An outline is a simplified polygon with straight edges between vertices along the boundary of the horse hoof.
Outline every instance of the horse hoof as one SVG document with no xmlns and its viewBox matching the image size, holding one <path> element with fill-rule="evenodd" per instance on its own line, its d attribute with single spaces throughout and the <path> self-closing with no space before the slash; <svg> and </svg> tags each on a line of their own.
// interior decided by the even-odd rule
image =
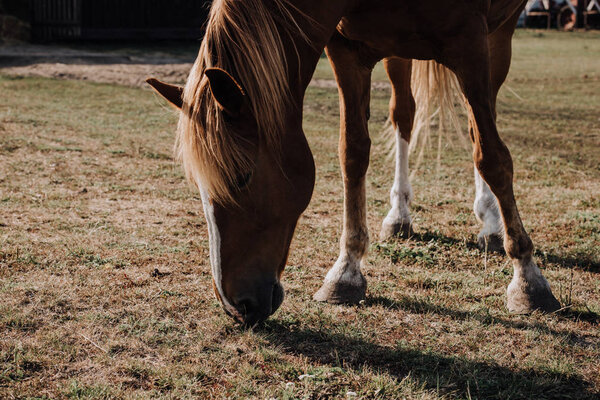
<svg viewBox="0 0 600 400">
<path fill-rule="evenodd" d="M 385 223 L 382 224 L 382 228 L 380 232 L 380 240 L 385 241 L 394 237 L 398 237 L 406 239 L 414 235 L 414 232 L 412 228 L 412 224 L 409 222 Z"/>
<path fill-rule="evenodd" d="M 544 280 L 543 284 L 532 284 L 520 280 L 511 282 L 507 291 L 507 309 L 511 312 L 517 314 L 528 314 L 536 311 L 540 311 L 546 313 L 553 313 L 561 308 L 560 302 L 554 296 L 544 278 Z"/>
<path fill-rule="evenodd" d="M 335 283 L 326 281 L 318 291 L 314 294 L 313 299 L 320 302 L 325 302 L 333 304 L 356 304 L 365 299 L 367 284 L 366 279 L 360 274 L 360 282 L 357 284 L 352 284 L 345 282 L 337 282 Z"/>
<path fill-rule="evenodd" d="M 504 247 L 503 238 L 501 235 L 495 234 L 485 235 L 480 233 L 478 236 L 478 246 L 481 251 L 487 251 L 487 252 L 504 253 L 505 252 Z"/>
</svg>

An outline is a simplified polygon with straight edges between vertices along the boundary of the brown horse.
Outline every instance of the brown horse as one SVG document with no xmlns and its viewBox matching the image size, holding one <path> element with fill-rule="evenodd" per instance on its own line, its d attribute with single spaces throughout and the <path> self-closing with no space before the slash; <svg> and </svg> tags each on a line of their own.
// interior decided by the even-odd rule
<svg viewBox="0 0 600 400">
<path fill-rule="evenodd" d="M 392 121 L 398 132 L 398 165 L 392 197 L 392 210 L 383 224 L 384 237 L 411 228 L 405 206 L 410 198 L 405 147 L 409 140 L 415 107 L 410 88 L 410 60 L 433 60 L 454 72 L 467 102 L 474 160 L 482 201 L 490 203 L 481 210 L 493 209 L 496 197 L 504 231 L 504 247 L 514 264 L 514 277 L 508 288 L 508 309 L 514 312 L 553 311 L 560 307 L 532 257 L 532 243 L 523 227 L 514 198 L 512 160 L 496 129 L 495 98 L 508 72 L 511 56 L 511 37 L 525 0 L 409 0 L 215 0 L 197 60 L 184 90 L 152 80 L 150 84 L 181 110 L 176 148 L 188 177 L 201 191 L 210 236 L 210 254 L 215 292 L 227 312 L 243 323 L 251 326 L 272 314 L 284 299 L 280 281 L 297 221 L 311 199 L 315 176 L 314 161 L 302 129 L 302 106 L 304 94 L 324 47 L 333 67 L 340 92 L 341 126 L 339 150 L 344 186 L 344 217 L 340 256 L 314 298 L 335 303 L 360 301 L 366 294 L 366 281 L 360 270 L 368 246 L 365 183 L 370 147 L 368 128 L 371 71 L 376 63 L 385 58 L 393 82 Z M 498 234 L 496 227 L 483 235 Z"/>
</svg>

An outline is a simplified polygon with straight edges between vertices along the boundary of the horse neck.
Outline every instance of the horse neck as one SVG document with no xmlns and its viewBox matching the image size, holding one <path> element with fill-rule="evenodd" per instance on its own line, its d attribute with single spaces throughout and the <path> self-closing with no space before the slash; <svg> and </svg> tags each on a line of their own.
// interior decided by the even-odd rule
<svg viewBox="0 0 600 400">
<path fill-rule="evenodd" d="M 301 105 L 303 100 L 304 94 L 310 82 L 323 51 L 351 0 L 329 0 L 324 2 L 320 0 L 296 0 L 293 5 L 304 15 L 297 15 L 297 22 L 305 34 L 306 38 L 295 35 L 291 38 L 283 34 L 288 64 L 288 74 L 290 81 L 290 88 L 296 104 Z"/>
</svg>

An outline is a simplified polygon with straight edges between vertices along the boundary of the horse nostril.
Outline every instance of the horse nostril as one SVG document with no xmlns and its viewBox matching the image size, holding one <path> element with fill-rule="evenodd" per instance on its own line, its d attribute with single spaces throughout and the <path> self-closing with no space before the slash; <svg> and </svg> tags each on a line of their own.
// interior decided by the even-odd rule
<svg viewBox="0 0 600 400">
<path fill-rule="evenodd" d="M 261 317 L 263 315 L 260 311 L 258 303 L 252 299 L 248 298 L 238 301 L 236 304 L 236 309 L 238 310 L 239 314 L 235 319 L 243 325 L 249 329 L 266 318 Z"/>
<path fill-rule="evenodd" d="M 257 308 L 256 301 L 252 300 L 254 299 L 246 298 L 248 299 L 243 299 L 237 302 L 236 307 L 243 317 L 253 314 Z"/>
<path fill-rule="evenodd" d="M 269 283 L 262 285 L 255 295 L 251 295 L 247 294 L 239 299 L 233 302 L 237 314 L 234 318 L 246 326 L 252 326 L 265 320 L 277 310 L 283 301 L 284 293 L 282 286 L 277 282 L 275 283 Z"/>
</svg>

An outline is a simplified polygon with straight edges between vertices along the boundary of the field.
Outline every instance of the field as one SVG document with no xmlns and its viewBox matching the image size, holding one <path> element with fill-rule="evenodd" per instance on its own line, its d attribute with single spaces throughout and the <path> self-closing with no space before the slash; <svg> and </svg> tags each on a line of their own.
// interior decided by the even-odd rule
<svg viewBox="0 0 600 400">
<path fill-rule="evenodd" d="M 280 310 L 256 331 L 243 330 L 224 314 L 212 291 L 206 227 L 199 196 L 187 186 L 171 154 L 177 114 L 151 91 L 111 84 L 7 75 L 0 71 L 0 398 L 62 398 L 85 399 L 134 398 L 407 398 L 412 399 L 469 398 L 599 398 L 600 389 L 600 33 L 542 33 L 521 30 L 516 37 L 512 71 L 499 99 L 499 128 L 514 157 L 516 198 L 544 273 L 565 309 L 554 315 L 511 316 L 505 309 L 505 291 L 513 271 L 506 256 L 479 252 L 475 244 L 479 227 L 471 210 L 474 194 L 470 149 L 445 141 L 439 162 L 436 138 L 413 176 L 415 237 L 380 243 L 377 238 L 392 181 L 393 165 L 380 132 L 386 118 L 389 92 L 384 85 L 373 91 L 371 129 L 374 144 L 368 180 L 369 226 L 372 238 L 365 274 L 369 284 L 367 301 L 357 306 L 331 306 L 310 299 L 337 256 L 342 214 L 342 188 L 337 158 L 338 104 L 336 88 L 312 85 L 307 92 L 304 127 L 317 163 L 317 182 L 312 202 L 300 220 L 283 280 L 287 296 Z M 315 73 L 318 79 L 331 80 L 331 72 L 324 58 Z M 385 80 L 381 68 L 376 69 L 374 80 Z"/>
</svg>

